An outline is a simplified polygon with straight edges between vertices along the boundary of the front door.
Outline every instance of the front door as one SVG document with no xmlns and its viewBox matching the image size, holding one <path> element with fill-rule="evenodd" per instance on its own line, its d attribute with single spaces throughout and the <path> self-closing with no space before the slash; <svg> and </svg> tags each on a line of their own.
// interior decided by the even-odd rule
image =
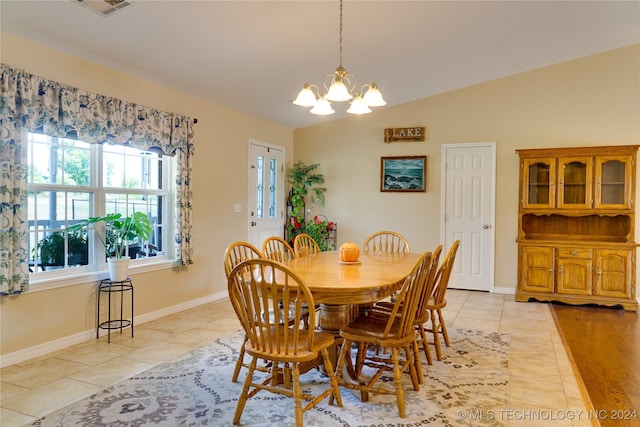
<svg viewBox="0 0 640 427">
<path fill-rule="evenodd" d="M 494 245 L 495 235 L 494 231 L 495 205 L 495 143 L 471 143 L 467 144 L 447 144 L 442 147 L 443 174 L 442 185 L 442 204 L 443 208 L 442 227 L 443 256 L 455 240 L 461 240 L 449 284 L 449 288 L 489 291 L 494 289 Z"/>
<path fill-rule="evenodd" d="M 278 236 L 283 237 L 284 231 L 285 202 L 284 195 L 284 148 L 257 141 L 251 139 L 250 144 L 249 173 L 250 171 L 248 198 L 248 241 L 259 249 L 266 238 L 270 236 Z"/>
</svg>

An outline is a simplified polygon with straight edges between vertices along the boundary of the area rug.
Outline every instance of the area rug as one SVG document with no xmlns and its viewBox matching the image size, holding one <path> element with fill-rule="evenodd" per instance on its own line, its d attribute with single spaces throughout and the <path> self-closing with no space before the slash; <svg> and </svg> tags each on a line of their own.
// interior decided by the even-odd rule
<svg viewBox="0 0 640 427">
<path fill-rule="evenodd" d="M 507 408 L 509 335 L 459 329 L 450 331 L 451 347 L 443 347 L 443 359 L 428 366 L 423 354 L 423 370 L 424 380 L 419 391 L 414 391 L 408 375 L 403 375 L 406 406 L 406 418 L 400 418 L 394 396 L 370 394 L 369 401 L 363 404 L 349 389 L 341 388 L 343 408 L 329 404 L 327 399 L 304 414 L 304 426 L 386 426 L 421 426 L 502 425 L 492 417 L 482 416 Z M 150 426 L 231 426 L 242 383 L 231 383 L 231 377 L 243 334 L 237 333 L 206 345 L 35 421 L 31 426 L 102 426 L 125 427 Z M 241 418 L 241 426 L 295 426 L 292 399 L 262 391 L 248 401 Z M 312 393 L 319 387 L 326 387 L 326 378 L 315 369 L 301 376 L 303 390 Z M 392 377 L 382 378 L 393 387 Z"/>
</svg>

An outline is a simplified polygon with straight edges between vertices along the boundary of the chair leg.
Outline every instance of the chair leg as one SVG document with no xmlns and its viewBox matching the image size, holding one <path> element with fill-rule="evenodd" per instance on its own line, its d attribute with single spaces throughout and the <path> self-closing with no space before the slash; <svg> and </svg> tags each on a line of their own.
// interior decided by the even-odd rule
<svg viewBox="0 0 640 427">
<path fill-rule="evenodd" d="M 294 406 L 294 410 L 296 423 L 296 427 L 303 427 L 303 421 L 302 396 L 299 379 L 299 368 L 298 363 L 294 363 L 292 371 L 293 377 L 293 388 Z"/>
<path fill-rule="evenodd" d="M 351 346 L 351 341 L 344 339 L 342 344 L 341 349 L 336 365 L 335 378 L 339 385 L 340 383 L 341 377 L 346 358 L 349 351 L 349 347 Z M 333 404 L 335 396 L 331 394 L 329 401 L 329 405 Z"/>
<path fill-rule="evenodd" d="M 412 345 L 413 350 L 412 350 L 411 354 L 407 353 L 407 357 L 412 357 L 414 362 L 416 372 L 418 381 L 419 384 L 423 384 L 423 376 L 421 363 L 420 358 L 419 345 L 418 347 L 417 337 L 413 340 Z"/>
<path fill-rule="evenodd" d="M 431 365 L 433 364 L 432 357 L 429 349 L 429 345 L 425 329 L 423 325 L 419 325 L 418 328 L 418 333 L 420 334 L 420 338 L 422 345 L 423 350 L 425 354 L 428 364 Z"/>
<path fill-rule="evenodd" d="M 406 361 L 401 371 L 401 375 L 408 368 L 413 387 L 415 391 L 420 391 L 420 384 L 422 383 L 421 376 L 422 375 L 418 376 L 418 368 L 416 364 L 414 353 L 412 352 L 411 348 L 413 344 L 407 344 L 404 348 L 406 355 Z"/>
<path fill-rule="evenodd" d="M 438 314 L 440 326 L 445 342 L 446 346 L 450 348 L 450 342 L 447 329 L 446 326 L 442 313 L 440 309 L 438 309 Z"/>
<path fill-rule="evenodd" d="M 345 338 L 341 346 L 341 351 L 337 361 L 335 374 L 338 385 L 340 385 L 341 376 L 345 367 L 345 362 L 349 365 L 346 369 L 349 371 L 347 375 L 353 374 L 355 377 L 355 373 L 353 369 L 353 364 L 351 358 L 350 350 L 352 343 L 352 341 L 346 339 Z M 361 402 L 367 402 L 369 398 L 368 391 L 360 390 L 361 398 Z M 329 402 L 331 404 L 333 404 L 334 395 L 331 395 Z"/>
<path fill-rule="evenodd" d="M 241 369 L 244 363 L 245 347 L 245 345 L 248 339 L 248 338 L 245 334 L 244 340 L 242 344 L 240 349 L 238 358 L 235 365 L 234 371 L 232 377 L 232 382 L 237 382 L 238 377 Z"/>
<path fill-rule="evenodd" d="M 367 343 L 363 342 L 359 342 L 358 344 L 358 348 L 356 356 L 356 363 L 354 368 L 356 376 L 360 376 L 365 358 L 366 358 L 366 353 L 368 349 Z"/>
<path fill-rule="evenodd" d="M 442 360 L 441 349 L 439 337 L 439 324 L 438 320 L 435 315 L 435 310 L 431 310 L 431 322 L 432 326 L 431 331 L 433 335 L 434 344 L 436 351 L 437 360 L 440 361 Z"/>
<path fill-rule="evenodd" d="M 252 377 L 254 372 L 256 368 L 257 358 L 253 357 L 249 366 L 249 371 L 245 379 L 242 391 L 239 398 L 234 416 L 233 423 L 234 425 L 238 425 L 240 421 L 241 416 L 245 406 L 248 399 L 249 388 L 252 381 Z"/>
<path fill-rule="evenodd" d="M 329 401 L 332 405 L 334 397 L 337 401 L 337 405 L 341 408 L 343 406 L 338 382 L 338 378 L 334 370 L 330 360 L 328 350 L 326 349 L 321 350 L 321 354 L 326 373 L 328 374 L 330 380 L 330 384 L 332 389 L 332 393 Z"/>
<path fill-rule="evenodd" d="M 393 365 L 393 373 L 395 384 L 397 404 L 399 410 L 399 414 L 401 418 L 405 418 L 406 415 L 405 412 L 404 395 L 401 380 L 401 374 L 399 366 L 398 357 L 398 351 L 396 347 L 393 347 L 391 351 L 391 358 Z"/>
</svg>

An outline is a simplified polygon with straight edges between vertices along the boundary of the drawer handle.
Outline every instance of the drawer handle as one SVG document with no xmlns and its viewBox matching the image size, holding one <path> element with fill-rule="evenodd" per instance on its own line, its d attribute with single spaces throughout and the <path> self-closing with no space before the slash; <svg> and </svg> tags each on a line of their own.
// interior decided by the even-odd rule
<svg viewBox="0 0 640 427">
<path fill-rule="evenodd" d="M 573 256 L 578 256 L 580 253 L 580 251 L 576 250 L 574 250 L 569 253 Z"/>
</svg>

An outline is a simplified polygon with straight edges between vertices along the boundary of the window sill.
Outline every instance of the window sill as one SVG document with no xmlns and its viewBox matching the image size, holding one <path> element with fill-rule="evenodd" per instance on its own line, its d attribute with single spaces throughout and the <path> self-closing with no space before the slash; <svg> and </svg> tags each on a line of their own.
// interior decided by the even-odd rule
<svg viewBox="0 0 640 427">
<path fill-rule="evenodd" d="M 36 278 L 30 278 L 29 283 L 30 286 L 29 291 L 30 293 L 50 290 L 63 287 L 89 283 L 98 281 L 109 278 L 108 270 L 102 270 L 100 271 L 95 271 L 71 274 L 56 277 Z M 136 265 L 129 265 L 129 271 L 130 275 L 134 275 L 176 267 L 175 260 L 164 259 L 152 262 L 147 262 Z"/>
</svg>

